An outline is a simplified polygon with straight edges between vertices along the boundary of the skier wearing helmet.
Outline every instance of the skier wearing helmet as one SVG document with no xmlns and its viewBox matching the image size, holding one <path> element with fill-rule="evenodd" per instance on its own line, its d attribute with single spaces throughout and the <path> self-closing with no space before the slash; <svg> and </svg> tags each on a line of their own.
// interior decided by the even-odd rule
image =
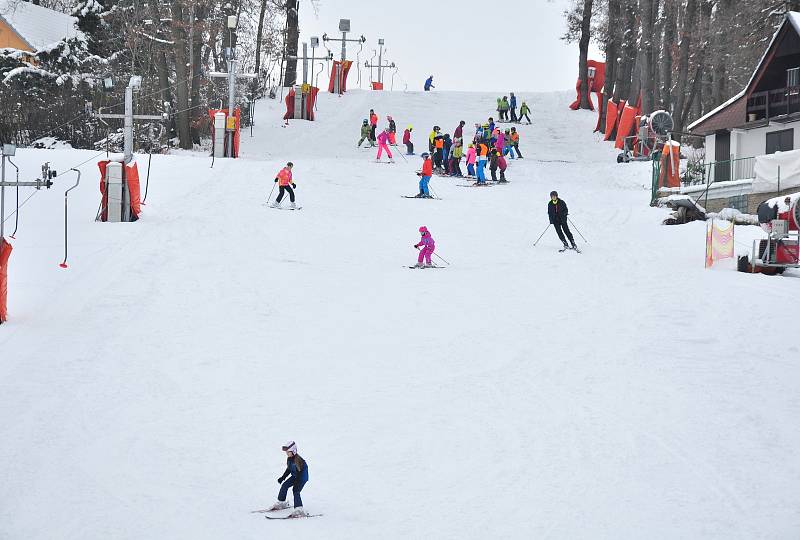
<svg viewBox="0 0 800 540">
<path fill-rule="evenodd" d="M 424 198 L 431 198 L 428 186 L 433 173 L 433 166 L 429 153 L 425 152 L 420 156 L 424 160 L 421 172 L 417 173 L 420 177 L 419 188 L 419 194 L 415 197 Z"/>
<path fill-rule="evenodd" d="M 396 124 L 392 117 L 393 116 L 387 116 L 389 131 L 389 144 L 392 146 L 397 146 L 396 139 Z"/>
<path fill-rule="evenodd" d="M 274 511 L 289 508 L 289 504 L 286 500 L 289 488 L 291 487 L 293 494 L 294 510 L 289 517 L 304 517 L 307 515 L 303 509 L 303 505 L 300 493 L 309 479 L 308 466 L 306 462 L 298 453 L 297 444 L 293 441 L 289 441 L 281 448 L 287 455 L 287 466 L 285 472 L 277 479 L 281 487 L 279 491 L 278 500 L 268 511 Z"/>
<path fill-rule="evenodd" d="M 435 249 L 435 243 L 426 226 L 422 226 L 418 229 L 421 235 L 421 241 L 413 246 L 418 249 L 421 247 L 418 258 L 418 261 L 414 268 L 428 268 L 433 266 L 431 262 L 431 256 Z"/>
<path fill-rule="evenodd" d="M 407 155 L 414 155 L 414 148 L 413 144 L 411 140 L 411 133 L 413 129 L 413 126 L 409 125 L 404 132 L 403 137 L 403 144 L 405 144 L 407 148 Z"/>
<path fill-rule="evenodd" d="M 359 141 L 357 146 L 360 148 L 361 145 L 365 140 L 369 142 L 370 146 L 375 146 L 371 139 L 371 128 L 368 119 L 364 119 L 361 128 L 361 137 Z"/>
</svg>

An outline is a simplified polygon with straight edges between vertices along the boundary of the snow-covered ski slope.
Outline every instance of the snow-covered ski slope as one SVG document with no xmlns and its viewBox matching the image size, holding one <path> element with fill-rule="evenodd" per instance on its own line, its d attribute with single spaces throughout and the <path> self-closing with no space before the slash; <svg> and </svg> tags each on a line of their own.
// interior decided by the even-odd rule
<svg viewBox="0 0 800 540">
<path fill-rule="evenodd" d="M 64 176 L 53 191 L 36 194 L 23 209 L 10 267 L 10 321 L 0 328 L 0 537 L 4 539 L 634 539 L 790 539 L 800 532 L 797 492 L 800 481 L 797 318 L 797 274 L 771 278 L 703 268 L 704 223 L 663 228 L 664 211 L 649 208 L 649 165 L 616 165 L 614 151 L 592 134 L 595 114 L 567 110 L 570 94 L 520 95 L 532 105 L 535 124 L 521 128 L 524 160 L 510 163 L 508 185 L 482 189 L 455 187 L 460 181 L 435 177 L 430 185 L 443 200 L 403 200 L 417 191 L 418 156 L 389 165 L 373 164 L 374 150 L 355 150 L 359 127 L 371 107 L 395 117 L 399 130 L 412 123 L 418 152 L 434 123 L 451 133 L 461 118 L 470 126 L 492 114 L 496 96 L 466 93 L 350 93 L 343 98 L 322 94 L 316 123 L 296 122 L 282 129 L 277 102 L 260 102 L 254 138 L 243 137 L 242 159 L 216 161 L 194 155 L 154 156 L 145 214 L 137 224 L 93 223 L 99 199 L 97 168 L 90 162 L 70 200 L 70 268 L 61 270 Z M 320 519 L 270 522 L 249 512 L 273 503 L 285 462 L 280 445 L 294 438 L 311 471 L 303 496 L 307 510 Z M 591 243 L 581 253 L 560 253 L 552 228 L 535 249 L 532 244 L 547 225 L 546 204 L 550 189 L 561 192 L 579 229 Z M 279 212 L 263 206 L 276 171 L 292 159 L 301 212 Z M 92 156 L 91 152 L 19 150 L 17 161 L 31 179 L 46 159 L 59 172 Z M 427 225 L 450 268 L 436 272 L 412 270 L 419 225 Z M 737 227 L 737 249 L 744 252 L 759 230 Z"/>
</svg>

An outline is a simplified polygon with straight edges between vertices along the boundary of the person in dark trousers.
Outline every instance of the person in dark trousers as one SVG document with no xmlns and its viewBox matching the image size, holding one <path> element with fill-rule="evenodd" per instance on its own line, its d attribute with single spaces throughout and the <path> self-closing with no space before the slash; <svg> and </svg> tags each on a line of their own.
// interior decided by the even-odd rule
<svg viewBox="0 0 800 540">
<path fill-rule="evenodd" d="M 464 141 L 463 140 L 463 128 L 465 124 L 465 121 L 461 120 L 457 128 L 455 128 L 453 135 L 453 140 L 454 142 L 458 140 Z"/>
<path fill-rule="evenodd" d="M 297 187 L 293 181 L 292 174 L 293 162 L 288 162 L 286 166 L 278 173 L 274 181 L 278 183 L 279 187 L 279 193 L 275 201 L 270 205 L 273 207 L 278 207 L 283 199 L 285 192 L 289 192 L 290 202 L 290 206 L 292 209 L 296 208 L 295 201 L 295 195 L 293 189 Z"/>
<path fill-rule="evenodd" d="M 518 122 L 516 108 L 517 106 L 516 95 L 512 92 L 510 94 L 510 103 L 509 101 L 510 109 L 510 122 Z"/>
<path fill-rule="evenodd" d="M 550 193 L 551 200 L 548 204 L 548 209 L 549 221 L 554 227 L 558 235 L 564 246 L 564 249 L 571 249 L 567 242 L 567 238 L 570 241 L 572 249 L 576 249 L 577 246 L 568 225 L 568 208 L 565 202 L 560 199 L 556 190 Z"/>
<path fill-rule="evenodd" d="M 493 182 L 497 182 L 497 176 L 496 174 L 498 169 L 500 152 L 495 149 L 490 152 L 489 160 L 490 166 L 491 178 Z"/>
<path fill-rule="evenodd" d="M 289 504 L 286 500 L 289 488 L 292 488 L 294 506 L 294 510 L 289 517 L 302 517 L 307 515 L 303 509 L 303 504 L 300 493 L 309 479 L 308 466 L 306 462 L 298 453 L 297 446 L 294 441 L 289 441 L 281 448 L 287 455 L 287 466 L 285 472 L 278 478 L 278 482 L 281 486 L 279 491 L 278 500 L 268 511 L 273 511 L 288 508 Z"/>
<path fill-rule="evenodd" d="M 424 86 L 424 90 L 429 92 L 432 88 L 436 88 L 433 84 L 433 75 L 432 75 L 425 81 Z"/>
<path fill-rule="evenodd" d="M 411 140 L 411 133 L 413 128 L 410 124 L 404 132 L 403 137 L 403 142 L 407 148 L 407 155 L 414 155 L 414 148 L 413 144 Z"/>
</svg>

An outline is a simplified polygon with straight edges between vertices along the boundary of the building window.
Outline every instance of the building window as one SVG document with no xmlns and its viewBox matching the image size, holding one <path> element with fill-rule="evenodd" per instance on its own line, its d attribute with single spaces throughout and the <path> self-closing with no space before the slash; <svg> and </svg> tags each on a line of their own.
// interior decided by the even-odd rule
<svg viewBox="0 0 800 540">
<path fill-rule="evenodd" d="M 794 140 L 793 129 L 784 130 L 768 133 L 766 135 L 766 154 L 773 154 L 779 151 L 790 151 L 794 149 Z"/>
<path fill-rule="evenodd" d="M 748 213 L 749 196 L 745 194 L 746 195 L 734 196 L 729 198 L 728 203 L 728 207 L 738 210 L 743 213 Z"/>
<path fill-rule="evenodd" d="M 787 87 L 791 88 L 800 86 L 800 68 L 792 68 L 787 70 Z"/>
</svg>

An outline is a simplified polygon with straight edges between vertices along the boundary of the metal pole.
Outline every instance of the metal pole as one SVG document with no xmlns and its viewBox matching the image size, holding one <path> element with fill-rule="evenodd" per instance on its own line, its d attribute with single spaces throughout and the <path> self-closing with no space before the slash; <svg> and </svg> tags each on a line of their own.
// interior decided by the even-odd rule
<svg viewBox="0 0 800 540">
<path fill-rule="evenodd" d="M 379 47 L 379 51 L 378 72 L 378 82 L 382 84 L 382 51 L 383 47 L 382 43 Z"/>
<path fill-rule="evenodd" d="M 307 47 L 307 43 L 303 42 L 302 46 L 303 54 L 303 85 L 307 84 L 308 80 L 308 66 Z"/>
<path fill-rule="evenodd" d="M 133 112 L 132 99 L 133 89 L 130 84 L 126 87 L 125 94 L 125 106 L 124 129 L 124 163 L 129 163 L 132 159 L 133 137 Z"/>
<path fill-rule="evenodd" d="M 234 51 L 231 47 L 229 55 L 230 56 L 228 64 L 229 89 L 228 104 L 228 118 L 234 118 L 235 92 L 236 70 L 236 61 L 234 58 Z M 227 157 L 234 157 L 233 149 L 234 139 L 234 130 L 228 131 L 226 125 L 226 138 L 228 141 L 227 150 Z"/>
<path fill-rule="evenodd" d="M 548 224 L 547 228 L 545 229 L 537 240 L 533 245 L 535 247 L 547 231 L 549 228 L 551 224 Z"/>
<path fill-rule="evenodd" d="M 315 58 L 315 47 L 312 47 L 311 68 L 311 75 L 310 82 L 311 86 L 314 86 L 314 78 L 315 64 L 314 66 Z M 305 57 L 305 53 L 304 51 L 304 55 Z"/>
<path fill-rule="evenodd" d="M 2 154 L 2 161 L 0 177 L 0 240 L 4 240 L 5 205 L 5 178 L 6 160 L 6 156 Z M 0 154 L 2 151 L 2 145 L 0 145 Z"/>
</svg>

